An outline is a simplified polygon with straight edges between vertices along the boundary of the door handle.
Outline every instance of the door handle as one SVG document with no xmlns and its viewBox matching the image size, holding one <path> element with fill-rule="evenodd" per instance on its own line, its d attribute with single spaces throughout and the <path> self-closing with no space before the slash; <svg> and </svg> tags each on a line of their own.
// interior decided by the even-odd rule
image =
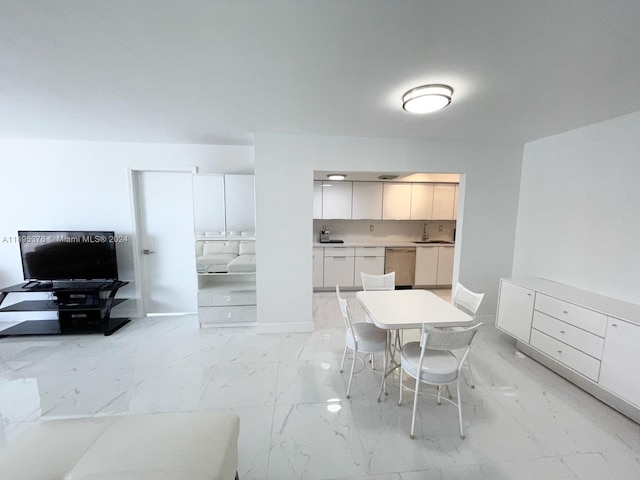
<svg viewBox="0 0 640 480">
<path fill-rule="evenodd" d="M 147 249 L 143 249 L 142 253 L 145 255 L 154 254 L 155 252 L 151 250 Z"/>
</svg>

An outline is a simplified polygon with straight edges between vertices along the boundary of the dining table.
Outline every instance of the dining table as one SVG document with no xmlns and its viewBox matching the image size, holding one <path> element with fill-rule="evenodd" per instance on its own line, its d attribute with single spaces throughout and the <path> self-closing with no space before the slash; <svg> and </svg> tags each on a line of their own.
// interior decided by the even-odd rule
<svg viewBox="0 0 640 480">
<path fill-rule="evenodd" d="M 365 312 L 377 327 L 387 330 L 387 351 L 385 355 L 389 355 L 388 368 L 384 374 L 385 378 L 395 371 L 400 365 L 395 358 L 397 352 L 401 350 L 402 337 L 399 333 L 403 330 L 420 328 L 424 325 L 430 327 L 440 328 L 445 327 L 464 327 L 473 325 L 473 317 L 432 292 L 424 289 L 401 289 L 397 290 L 384 290 L 360 291 L 356 293 L 356 298 Z"/>
</svg>

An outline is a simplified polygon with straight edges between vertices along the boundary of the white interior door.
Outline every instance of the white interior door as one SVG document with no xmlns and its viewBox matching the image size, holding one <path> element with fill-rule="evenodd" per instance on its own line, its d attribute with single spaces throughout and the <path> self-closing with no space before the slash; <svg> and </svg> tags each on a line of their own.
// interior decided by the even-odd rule
<svg viewBox="0 0 640 480">
<path fill-rule="evenodd" d="M 140 279 L 143 308 L 146 315 L 188 313 L 197 312 L 197 287 L 194 238 L 193 199 L 192 174 L 187 172 L 139 171 L 136 175 L 139 251 Z"/>
</svg>

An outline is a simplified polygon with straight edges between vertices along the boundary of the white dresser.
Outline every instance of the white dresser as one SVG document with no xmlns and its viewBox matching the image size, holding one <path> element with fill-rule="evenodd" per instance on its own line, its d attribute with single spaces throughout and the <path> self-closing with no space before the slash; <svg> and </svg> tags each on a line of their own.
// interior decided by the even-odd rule
<svg viewBox="0 0 640 480">
<path fill-rule="evenodd" d="M 529 279 L 501 279 L 496 326 L 517 340 L 517 348 L 631 418 L 640 423 L 640 306 L 543 279 L 533 278 Z"/>
</svg>

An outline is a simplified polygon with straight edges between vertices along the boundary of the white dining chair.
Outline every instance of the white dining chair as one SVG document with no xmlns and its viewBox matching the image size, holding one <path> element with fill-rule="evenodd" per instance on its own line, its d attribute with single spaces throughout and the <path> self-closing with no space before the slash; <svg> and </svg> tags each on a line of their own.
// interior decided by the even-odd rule
<svg viewBox="0 0 640 480">
<path fill-rule="evenodd" d="M 452 304 L 457 308 L 471 315 L 475 325 L 477 317 L 477 312 L 484 298 L 484 293 L 477 293 L 470 290 L 457 282 L 452 291 Z M 469 373 L 467 382 L 471 388 L 475 388 L 471 364 L 471 357 L 469 356 L 465 363 Z M 459 327 L 450 327 L 453 330 L 461 328 Z"/>
<path fill-rule="evenodd" d="M 362 353 L 366 355 L 372 355 L 376 353 L 383 353 L 384 357 L 383 369 L 381 373 L 382 377 L 380 388 L 379 399 L 383 390 L 385 390 L 385 376 L 387 365 L 387 332 L 370 323 L 361 322 L 357 323 L 353 323 L 351 314 L 347 300 L 342 297 L 338 285 L 336 285 L 336 292 L 340 309 L 342 314 L 346 329 L 345 348 L 339 372 L 343 372 L 344 365 L 347 353 L 349 349 L 353 351 L 353 355 L 347 390 L 347 397 L 349 399 L 357 354 Z"/>
<path fill-rule="evenodd" d="M 368 274 L 361 272 L 361 277 L 363 289 L 364 291 L 387 290 L 395 290 L 395 271 L 380 275 Z M 373 323 L 373 321 L 369 315 L 365 312 L 365 320 L 369 323 Z"/>
<path fill-rule="evenodd" d="M 460 436 L 464 437 L 459 379 L 463 365 L 468 355 L 474 339 L 481 324 L 480 323 L 470 327 L 457 330 L 445 330 L 431 328 L 423 325 L 420 342 L 410 342 L 403 346 L 401 353 L 401 361 L 399 406 L 402 402 L 404 372 L 416 380 L 411 424 L 410 437 L 414 439 L 416 413 L 421 383 L 438 386 L 437 403 L 440 404 L 442 399 L 455 405 L 458 409 Z M 442 388 L 452 383 L 456 384 L 456 396 L 455 401 L 449 397 L 441 395 Z M 451 350 L 465 349 L 461 356 L 456 356 Z"/>
</svg>

